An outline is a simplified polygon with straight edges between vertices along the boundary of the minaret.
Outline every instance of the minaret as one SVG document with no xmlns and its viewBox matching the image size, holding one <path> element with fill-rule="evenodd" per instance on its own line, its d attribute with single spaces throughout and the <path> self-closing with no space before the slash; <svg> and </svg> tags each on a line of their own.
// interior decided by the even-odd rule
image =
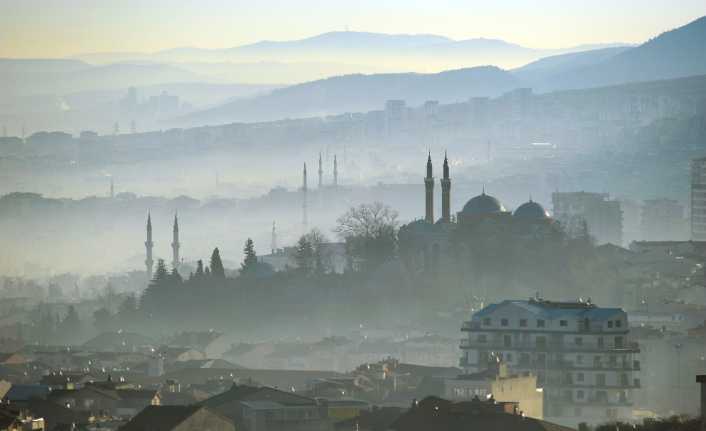
<svg viewBox="0 0 706 431">
<path fill-rule="evenodd" d="M 434 188 L 434 180 L 432 170 L 432 165 L 431 158 L 429 152 L 426 169 L 426 176 L 424 180 L 425 186 L 425 221 L 432 224 L 434 223 L 434 200 L 433 196 Z"/>
<path fill-rule="evenodd" d="M 112 176 L 110 178 L 110 198 L 113 199 L 114 197 L 114 180 Z"/>
<path fill-rule="evenodd" d="M 303 172 L 302 198 L 302 220 L 303 230 L 305 234 L 308 229 L 308 224 L 307 203 L 307 194 L 308 190 L 307 183 L 307 174 L 306 163 L 304 163 Z"/>
<path fill-rule="evenodd" d="M 152 240 L 152 231 L 151 216 L 148 211 L 148 216 L 146 228 L 146 239 L 145 243 L 146 253 L 146 258 L 145 262 L 148 279 L 152 280 L 153 270 L 153 257 L 152 253 L 154 244 Z"/>
<path fill-rule="evenodd" d="M 440 182 L 441 182 L 442 194 L 442 219 L 443 223 L 450 223 L 450 196 L 451 182 L 449 174 L 449 170 L 448 159 L 445 151 L 445 156 L 443 166 L 443 177 Z"/>
<path fill-rule="evenodd" d="M 180 247 L 179 236 L 178 217 L 176 213 L 175 213 L 173 229 L 173 241 L 171 245 L 173 252 L 172 267 L 177 270 L 180 264 L 179 249 Z"/>
<path fill-rule="evenodd" d="M 323 184 L 323 173 L 322 160 L 322 156 L 320 152 L 319 154 L 318 167 L 318 188 L 321 189 Z"/>
<path fill-rule="evenodd" d="M 333 168 L 333 186 L 336 187 L 337 187 L 338 183 L 338 177 L 337 160 L 336 155 L 334 155 Z"/>
<path fill-rule="evenodd" d="M 273 256 L 276 252 L 277 250 L 277 244 L 276 227 L 275 222 L 274 220 L 272 224 L 271 241 L 271 253 Z"/>
</svg>

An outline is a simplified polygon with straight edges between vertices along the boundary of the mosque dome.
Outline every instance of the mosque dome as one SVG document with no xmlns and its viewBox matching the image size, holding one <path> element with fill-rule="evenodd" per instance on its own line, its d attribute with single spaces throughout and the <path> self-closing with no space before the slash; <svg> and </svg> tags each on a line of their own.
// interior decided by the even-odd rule
<svg viewBox="0 0 706 431">
<path fill-rule="evenodd" d="M 504 212 L 506 212 L 506 210 L 499 201 L 499 200 L 492 196 L 488 195 L 483 192 L 483 193 L 469 200 L 464 206 L 462 210 L 462 214 L 473 215 L 479 215 L 494 214 Z"/>
<path fill-rule="evenodd" d="M 548 212 L 538 203 L 531 200 L 519 206 L 515 211 L 513 215 L 515 217 L 524 219 L 529 220 L 536 220 L 549 218 Z"/>
</svg>

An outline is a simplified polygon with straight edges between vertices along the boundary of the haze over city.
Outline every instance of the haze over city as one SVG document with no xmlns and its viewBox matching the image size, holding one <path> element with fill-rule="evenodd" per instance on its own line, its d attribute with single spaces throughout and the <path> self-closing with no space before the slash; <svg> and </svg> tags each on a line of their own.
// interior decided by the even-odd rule
<svg viewBox="0 0 706 431">
<path fill-rule="evenodd" d="M 28 0 L 0 2 L 0 430 L 244 431 L 579 430 L 693 430 L 706 428 L 706 27 L 704 1 L 420 1 L 140 1 Z"/>
</svg>

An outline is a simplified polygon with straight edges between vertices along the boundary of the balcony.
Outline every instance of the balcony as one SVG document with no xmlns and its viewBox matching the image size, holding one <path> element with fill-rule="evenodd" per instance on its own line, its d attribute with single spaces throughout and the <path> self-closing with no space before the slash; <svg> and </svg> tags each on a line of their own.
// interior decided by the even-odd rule
<svg viewBox="0 0 706 431">
<path fill-rule="evenodd" d="M 468 321 L 466 321 L 462 323 L 461 331 L 465 331 L 476 330 L 481 328 L 480 322 Z"/>
<path fill-rule="evenodd" d="M 501 340 L 488 339 L 486 342 L 464 339 L 459 346 L 463 349 L 477 349 L 499 351 L 505 350 L 518 351 L 557 352 L 600 352 L 633 353 L 639 353 L 639 347 L 637 343 L 630 343 L 620 346 L 611 346 L 607 345 L 601 346 L 590 344 L 579 345 L 566 343 L 554 343 L 550 342 L 537 344 L 526 342 L 513 342 L 508 345 Z M 601 366 L 605 368 L 611 368 L 630 369 L 629 366 L 625 367 L 614 365 L 602 364 Z M 639 370 L 639 362 L 637 365 Z"/>
</svg>

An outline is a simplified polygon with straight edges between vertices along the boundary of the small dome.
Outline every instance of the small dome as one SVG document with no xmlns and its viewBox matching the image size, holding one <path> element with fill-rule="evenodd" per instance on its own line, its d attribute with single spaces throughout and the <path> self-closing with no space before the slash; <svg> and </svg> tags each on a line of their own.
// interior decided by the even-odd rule
<svg viewBox="0 0 706 431">
<path fill-rule="evenodd" d="M 531 200 L 519 206 L 515 211 L 513 215 L 516 217 L 524 219 L 532 219 L 532 220 L 549 218 L 548 212 L 538 203 Z"/>
<path fill-rule="evenodd" d="M 461 213 L 472 215 L 494 214 L 497 213 L 506 212 L 506 209 L 502 205 L 495 197 L 488 195 L 483 192 L 483 193 L 469 200 L 464 206 Z"/>
</svg>

